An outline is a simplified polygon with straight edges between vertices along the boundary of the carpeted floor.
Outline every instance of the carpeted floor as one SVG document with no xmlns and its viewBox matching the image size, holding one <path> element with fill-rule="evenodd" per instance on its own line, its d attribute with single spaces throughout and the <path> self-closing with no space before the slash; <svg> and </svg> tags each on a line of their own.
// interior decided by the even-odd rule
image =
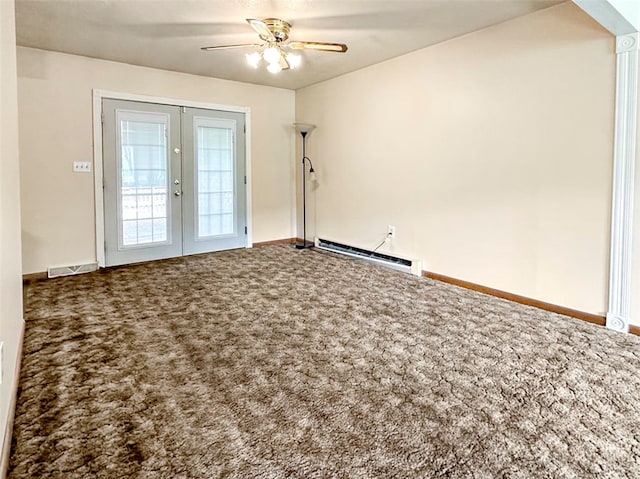
<svg viewBox="0 0 640 479">
<path fill-rule="evenodd" d="M 640 338 L 616 333 L 576 320 L 314 250 L 299 251 L 288 247 L 268 247 L 174 259 L 37 283 L 28 287 L 24 352 L 9 478 L 499 478 L 640 478 Z"/>
</svg>

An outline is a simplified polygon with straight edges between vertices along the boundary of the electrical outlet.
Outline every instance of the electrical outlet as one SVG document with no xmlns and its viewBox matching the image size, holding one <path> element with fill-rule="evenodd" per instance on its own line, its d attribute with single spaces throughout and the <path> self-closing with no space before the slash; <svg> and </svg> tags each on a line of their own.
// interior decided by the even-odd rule
<svg viewBox="0 0 640 479">
<path fill-rule="evenodd" d="M 396 230 L 395 226 L 389 225 L 388 224 L 388 228 L 387 237 L 392 239 L 395 238 Z"/>
<path fill-rule="evenodd" d="M 73 163 L 73 171 L 76 172 L 91 172 L 91 162 L 75 161 Z"/>
</svg>

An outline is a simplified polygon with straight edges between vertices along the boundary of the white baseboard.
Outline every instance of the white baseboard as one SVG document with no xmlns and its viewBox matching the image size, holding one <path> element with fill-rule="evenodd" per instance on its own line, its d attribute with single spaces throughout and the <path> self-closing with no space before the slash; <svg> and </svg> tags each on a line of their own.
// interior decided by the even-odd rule
<svg viewBox="0 0 640 479">
<path fill-rule="evenodd" d="M 21 322 L 21 330 L 19 334 L 19 343 L 18 343 L 13 390 L 11 397 L 6 425 L 6 429 L 2 438 L 2 446 L 0 460 L 0 478 L 5 479 L 7 475 L 8 471 L 10 457 L 13 426 L 14 421 L 20 373 L 25 327 L 24 319 Z"/>
</svg>

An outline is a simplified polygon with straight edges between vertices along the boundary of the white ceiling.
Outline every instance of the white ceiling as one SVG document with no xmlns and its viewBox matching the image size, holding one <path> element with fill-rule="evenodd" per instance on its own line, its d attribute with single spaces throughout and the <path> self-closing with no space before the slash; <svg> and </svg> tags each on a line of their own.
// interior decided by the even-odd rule
<svg viewBox="0 0 640 479">
<path fill-rule="evenodd" d="M 564 0 L 265 0 L 16 0 L 16 28 L 18 45 L 69 53 L 151 67 L 265 85 L 297 89 L 519 16 L 560 3 Z M 252 69 L 245 62 L 243 50 L 200 51 L 200 47 L 222 44 L 254 43 L 259 39 L 244 19 L 268 17 L 282 18 L 292 24 L 291 40 L 347 43 L 348 53 L 303 51 L 303 64 L 299 69 L 270 74 L 264 68 Z"/>
</svg>

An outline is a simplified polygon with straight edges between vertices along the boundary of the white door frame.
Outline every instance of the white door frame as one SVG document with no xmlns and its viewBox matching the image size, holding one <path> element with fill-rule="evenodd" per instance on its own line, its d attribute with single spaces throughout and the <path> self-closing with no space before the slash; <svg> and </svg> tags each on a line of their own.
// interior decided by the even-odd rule
<svg viewBox="0 0 640 479">
<path fill-rule="evenodd" d="M 97 89 L 93 89 L 93 140 L 94 174 L 96 250 L 97 263 L 99 267 L 105 267 L 105 242 L 104 219 L 103 176 L 102 127 L 102 102 L 104 98 L 179 106 L 243 113 L 245 114 L 246 133 L 245 138 L 245 164 L 247 183 L 245 190 L 246 196 L 246 219 L 247 225 L 246 248 L 252 247 L 252 222 L 251 193 L 252 189 L 251 164 L 251 112 L 250 107 L 243 107 L 217 104 L 143 95 Z"/>
</svg>

